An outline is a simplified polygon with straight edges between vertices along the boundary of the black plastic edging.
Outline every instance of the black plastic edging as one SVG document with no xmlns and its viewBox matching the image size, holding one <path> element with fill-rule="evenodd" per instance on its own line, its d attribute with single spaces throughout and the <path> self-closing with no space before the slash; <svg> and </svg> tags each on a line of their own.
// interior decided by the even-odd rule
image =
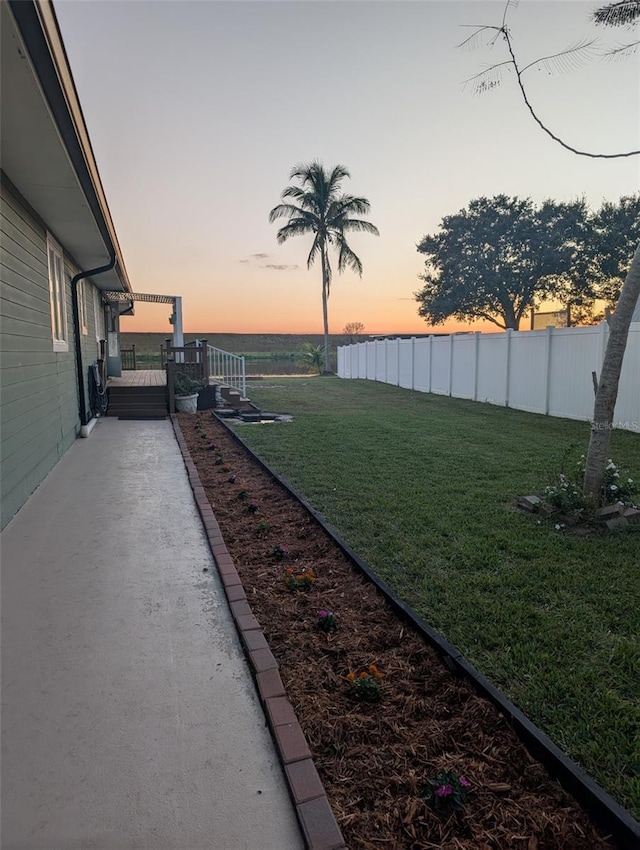
<svg viewBox="0 0 640 850">
<path fill-rule="evenodd" d="M 556 779 L 582 806 L 601 829 L 612 836 L 623 850 L 637 850 L 640 846 L 640 823 L 636 820 L 560 749 L 508 699 L 470 664 L 459 651 L 436 631 L 410 606 L 396 595 L 389 585 L 377 576 L 340 535 L 308 502 L 303 496 L 254 452 L 251 448 L 224 419 L 212 412 L 212 415 L 270 476 L 302 505 L 337 544 L 352 563 L 360 569 L 379 590 L 402 618 L 410 622 L 441 655 L 447 667 L 467 679 L 481 695 L 495 705 L 511 724 L 518 737 L 532 755 L 544 765 L 551 777 Z"/>
</svg>

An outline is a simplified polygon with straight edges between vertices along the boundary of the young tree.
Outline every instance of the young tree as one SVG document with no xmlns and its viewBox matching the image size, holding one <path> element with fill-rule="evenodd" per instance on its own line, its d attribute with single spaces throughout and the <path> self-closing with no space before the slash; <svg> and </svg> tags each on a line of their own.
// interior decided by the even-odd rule
<svg viewBox="0 0 640 850">
<path fill-rule="evenodd" d="M 353 344 L 355 338 L 357 341 L 357 337 L 364 331 L 365 327 L 363 323 L 359 322 L 350 322 L 345 325 L 342 333 L 349 337 L 349 344 Z"/>
<path fill-rule="evenodd" d="M 536 301 L 552 295 L 559 276 L 571 269 L 582 250 L 588 235 L 587 210 L 583 201 L 560 204 L 548 200 L 538 210 L 531 200 L 498 195 L 492 198 L 479 198 L 471 201 L 469 207 L 442 219 L 439 233 L 423 237 L 416 250 L 426 255 L 426 270 L 420 277 L 426 285 L 414 295 L 419 304 L 419 314 L 433 324 L 440 324 L 453 317 L 460 321 L 487 320 L 502 328 L 518 329 L 521 319 Z"/>
<path fill-rule="evenodd" d="M 608 456 L 610 438 L 621 370 L 631 321 L 635 318 L 640 319 L 640 244 L 638 244 L 624 281 L 615 312 L 609 323 L 610 333 L 597 388 L 583 490 L 593 504 L 598 504 L 601 498 Z M 570 63 L 575 59 L 579 60 L 592 46 L 592 42 L 584 43 L 555 55 L 543 58 L 521 68 L 517 60 L 510 33 L 506 23 L 507 13 L 513 2 L 508 0 L 501 25 L 479 27 L 465 43 L 472 41 L 488 31 L 492 32 L 492 41 L 502 36 L 508 51 L 508 59 L 499 65 L 493 65 L 477 76 L 477 89 L 481 91 L 492 88 L 500 83 L 499 74 L 500 65 L 511 67 L 515 72 L 517 83 L 525 105 L 540 128 L 555 142 L 575 155 L 608 159 L 640 155 L 640 150 L 610 153 L 584 151 L 566 143 L 543 123 L 530 102 L 523 80 L 523 75 L 529 68 L 545 66 L 552 67 L 558 63 Z M 622 26 L 633 27 L 640 18 L 640 0 L 622 0 L 610 3 L 594 11 L 593 18 L 597 25 L 618 27 Z M 636 41 L 609 51 L 609 55 L 622 56 L 636 50 L 640 43 Z"/>
<path fill-rule="evenodd" d="M 307 261 L 307 268 L 311 267 L 319 256 L 322 273 L 322 297 L 324 332 L 324 371 L 330 372 L 329 350 L 328 303 L 332 273 L 329 256 L 329 248 L 333 247 L 338 252 L 338 273 L 348 267 L 362 276 L 362 263 L 347 243 L 346 234 L 350 232 L 364 232 L 379 235 L 378 229 L 371 223 L 358 217 L 369 213 L 370 205 L 368 199 L 340 193 L 342 180 L 350 177 L 349 171 L 339 164 L 329 171 L 318 161 L 295 166 L 289 178 L 299 181 L 299 185 L 288 186 L 280 196 L 285 202 L 272 209 L 268 221 L 273 222 L 280 218 L 290 219 L 277 233 L 277 240 L 280 244 L 293 236 L 313 234 L 313 242 Z"/>
</svg>

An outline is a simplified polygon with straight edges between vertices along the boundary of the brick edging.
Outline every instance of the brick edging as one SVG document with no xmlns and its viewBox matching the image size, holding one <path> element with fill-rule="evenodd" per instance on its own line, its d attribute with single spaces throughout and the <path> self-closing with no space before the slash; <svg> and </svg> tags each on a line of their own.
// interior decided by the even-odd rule
<svg viewBox="0 0 640 850">
<path fill-rule="evenodd" d="M 229 552 L 182 433 L 176 414 L 171 414 L 171 420 L 177 442 L 181 451 L 190 484 L 214 560 L 217 566 L 236 628 L 254 677 L 256 685 L 278 753 L 308 850 L 346 850 L 346 844 L 330 806 L 324 787 L 318 774 L 307 741 L 283 686 L 277 664 L 259 624 L 250 607 L 241 581 Z"/>
</svg>

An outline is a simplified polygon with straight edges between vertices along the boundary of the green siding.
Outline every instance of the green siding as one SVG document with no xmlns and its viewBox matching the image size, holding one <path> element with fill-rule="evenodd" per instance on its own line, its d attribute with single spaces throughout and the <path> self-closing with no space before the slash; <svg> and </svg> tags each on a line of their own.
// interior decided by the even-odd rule
<svg viewBox="0 0 640 850">
<path fill-rule="evenodd" d="M 79 431 L 79 421 L 70 287 L 67 282 L 67 316 L 68 352 L 53 352 L 45 230 L 5 185 L 1 185 L 0 250 L 0 449 L 2 472 L 0 528 L 5 526 L 74 441 Z M 67 262 L 67 273 L 74 274 Z"/>
</svg>

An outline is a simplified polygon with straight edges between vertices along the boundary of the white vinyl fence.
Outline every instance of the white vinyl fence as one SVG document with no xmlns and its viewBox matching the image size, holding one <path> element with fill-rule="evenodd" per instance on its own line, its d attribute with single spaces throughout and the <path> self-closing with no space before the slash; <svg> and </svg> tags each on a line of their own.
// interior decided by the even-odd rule
<svg viewBox="0 0 640 850">
<path fill-rule="evenodd" d="M 566 328 L 549 327 L 541 331 L 459 334 L 406 339 L 385 339 L 338 347 L 338 376 L 347 379 L 359 378 L 379 381 L 418 391 L 446 395 L 559 417 L 589 421 L 593 413 L 594 394 L 592 371 L 599 375 L 608 336 L 608 326 L 606 322 L 597 326 Z M 640 432 L 640 322 L 631 325 L 622 371 L 613 427 Z"/>
</svg>

